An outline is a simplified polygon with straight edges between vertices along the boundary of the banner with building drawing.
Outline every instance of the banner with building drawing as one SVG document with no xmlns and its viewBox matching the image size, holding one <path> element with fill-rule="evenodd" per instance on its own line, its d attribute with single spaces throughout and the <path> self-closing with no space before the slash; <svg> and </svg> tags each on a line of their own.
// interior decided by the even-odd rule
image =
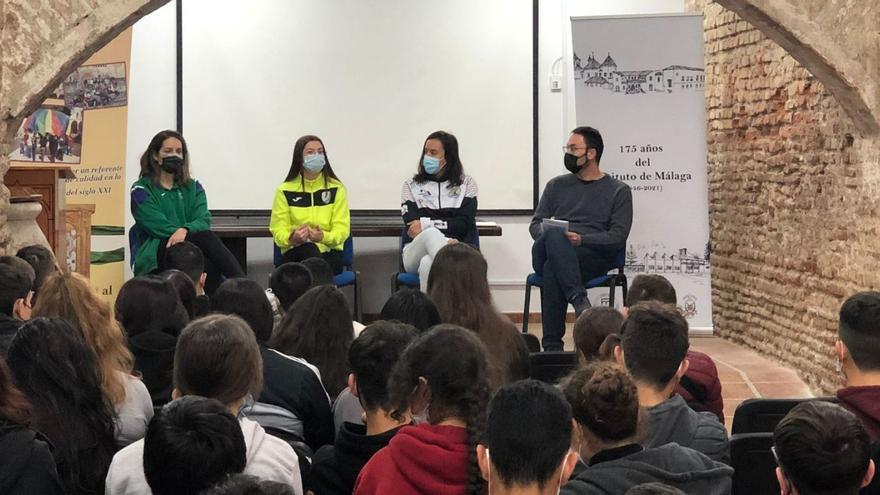
<svg viewBox="0 0 880 495">
<path fill-rule="evenodd" d="M 574 95 L 577 124 L 596 127 L 602 133 L 605 147 L 600 166 L 603 171 L 628 183 L 633 191 L 634 219 L 626 253 L 626 271 L 630 280 L 640 273 L 660 274 L 669 279 L 676 288 L 679 306 L 683 309 L 693 331 L 712 331 L 712 315 L 710 279 L 705 105 L 704 100 L 703 21 L 701 15 L 681 15 L 572 18 Z M 594 302 L 607 297 L 607 290 L 590 293 Z"/>
</svg>

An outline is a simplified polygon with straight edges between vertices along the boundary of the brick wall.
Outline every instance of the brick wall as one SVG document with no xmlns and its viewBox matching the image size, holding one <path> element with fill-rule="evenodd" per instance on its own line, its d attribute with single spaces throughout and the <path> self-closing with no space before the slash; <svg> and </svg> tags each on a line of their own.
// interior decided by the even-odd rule
<svg viewBox="0 0 880 495">
<path fill-rule="evenodd" d="M 834 369 L 833 347 L 837 330 L 837 312 L 842 301 L 851 293 L 880 286 L 880 180 L 877 138 L 861 138 L 844 110 L 816 79 L 781 48 L 743 20 L 713 2 L 691 1 L 691 7 L 705 13 L 706 90 L 711 241 L 712 247 L 714 322 L 717 336 L 746 345 L 796 368 L 817 393 L 829 393 L 841 383 Z"/>
</svg>

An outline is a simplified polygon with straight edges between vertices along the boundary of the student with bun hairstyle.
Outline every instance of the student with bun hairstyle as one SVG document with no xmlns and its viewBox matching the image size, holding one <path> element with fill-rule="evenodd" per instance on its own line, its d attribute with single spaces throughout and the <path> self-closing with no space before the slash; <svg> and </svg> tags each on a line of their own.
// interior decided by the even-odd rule
<svg viewBox="0 0 880 495">
<path fill-rule="evenodd" d="M 486 411 L 490 394 L 485 347 L 471 331 L 454 325 L 439 325 L 427 333 L 420 336 L 408 346 L 392 371 L 389 381 L 389 401 L 392 417 L 402 421 L 410 412 L 416 420 L 417 425 L 402 428 L 387 446 L 374 455 L 362 470 L 355 484 L 354 495 L 390 494 L 409 495 L 484 494 L 486 487 L 477 464 L 476 445 L 483 437 L 486 425 Z"/>
<path fill-rule="evenodd" d="M 709 495 L 730 495 L 733 469 L 694 450 L 672 443 L 656 448 L 646 448 L 640 444 L 646 418 L 639 405 L 638 389 L 626 372 L 613 363 L 595 362 L 573 372 L 562 384 L 563 393 L 571 405 L 576 425 L 575 443 L 579 445 L 580 456 L 588 466 L 564 486 L 561 494 L 602 494 L 615 495 L 625 493 L 630 487 L 649 482 L 662 482 L 690 493 Z"/>
</svg>

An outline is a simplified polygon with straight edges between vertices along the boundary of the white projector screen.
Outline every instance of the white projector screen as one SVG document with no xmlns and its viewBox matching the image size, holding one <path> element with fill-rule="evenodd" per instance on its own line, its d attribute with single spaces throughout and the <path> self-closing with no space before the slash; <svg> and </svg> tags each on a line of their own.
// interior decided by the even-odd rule
<svg viewBox="0 0 880 495">
<path fill-rule="evenodd" d="M 182 7 L 183 85 L 183 124 L 190 151 L 193 174 L 205 184 L 211 209 L 271 209 L 274 190 L 288 174 L 294 141 L 301 135 L 314 134 L 322 137 L 333 169 L 347 187 L 350 208 L 361 210 L 398 210 L 402 182 L 415 173 L 425 137 L 432 131 L 444 129 L 458 137 L 463 168 L 479 182 L 479 209 L 529 209 L 533 208 L 532 0 L 453 0 L 431 1 L 397 0 L 185 0 Z"/>
</svg>

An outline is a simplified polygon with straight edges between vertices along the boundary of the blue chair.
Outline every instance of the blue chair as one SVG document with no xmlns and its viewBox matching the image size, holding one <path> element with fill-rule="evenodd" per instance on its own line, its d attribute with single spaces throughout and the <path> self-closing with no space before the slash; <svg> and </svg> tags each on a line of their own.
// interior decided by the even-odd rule
<svg viewBox="0 0 880 495">
<path fill-rule="evenodd" d="M 128 237 L 130 252 L 130 267 L 133 268 L 136 256 L 139 249 L 143 242 L 142 231 L 140 227 L 135 224 L 129 230 Z"/>
<path fill-rule="evenodd" d="M 407 231 L 407 227 L 405 225 L 400 238 L 399 249 L 400 256 L 399 267 L 400 271 L 392 275 L 392 293 L 400 290 L 401 286 L 413 289 L 420 289 L 420 278 L 418 273 L 411 273 L 404 271 L 402 256 L 402 252 L 405 245 L 412 241 Z M 475 234 L 473 239 L 469 239 L 465 242 L 474 246 L 479 250 L 480 243 L 479 238 L 479 233 L 475 229 Z"/>
<path fill-rule="evenodd" d="M 358 277 L 359 273 L 353 269 L 353 237 L 349 235 L 344 244 L 342 254 L 342 264 L 343 270 L 341 273 L 334 276 L 334 283 L 339 289 L 348 286 L 352 286 L 354 290 L 354 305 L 355 317 L 359 322 L 362 318 L 361 297 L 361 291 L 358 282 Z M 275 267 L 280 266 L 283 262 L 283 257 L 280 249 L 277 245 L 273 243 L 273 262 Z"/>
<path fill-rule="evenodd" d="M 627 278 L 624 272 L 625 260 L 625 247 L 616 254 L 612 270 L 608 274 L 597 277 L 587 281 L 584 285 L 585 290 L 600 287 L 609 287 L 609 306 L 613 307 L 615 303 L 615 293 L 617 287 L 621 287 L 624 300 L 626 299 L 628 287 Z M 537 287 L 542 288 L 543 280 L 541 276 L 535 273 L 532 273 L 527 276 L 525 293 L 524 308 L 522 318 L 522 332 L 527 334 L 528 328 L 531 293 L 533 287 Z"/>
</svg>

